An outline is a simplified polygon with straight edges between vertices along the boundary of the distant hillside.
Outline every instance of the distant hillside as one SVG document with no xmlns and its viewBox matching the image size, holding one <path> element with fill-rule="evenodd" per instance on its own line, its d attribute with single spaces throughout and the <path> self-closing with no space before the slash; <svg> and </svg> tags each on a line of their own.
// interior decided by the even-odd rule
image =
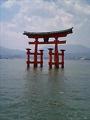
<svg viewBox="0 0 90 120">
<path fill-rule="evenodd" d="M 25 57 L 25 52 L 20 50 L 8 49 L 9 48 L 0 47 L 0 58 L 21 58 Z"/>
<path fill-rule="evenodd" d="M 64 48 L 66 50 L 65 53 L 65 57 L 68 59 L 83 59 L 81 58 L 86 59 L 90 59 L 90 48 L 85 47 L 80 45 L 66 45 L 62 47 L 59 48 Z"/>
<path fill-rule="evenodd" d="M 85 47 L 80 45 L 66 45 L 60 46 L 59 44 L 59 49 L 65 49 L 66 50 L 65 53 L 65 59 L 90 59 L 90 48 Z M 0 47 L 0 58 L 25 58 L 26 54 L 25 51 L 11 49 Z M 44 50 L 44 58 L 47 58 L 48 56 L 48 50 L 49 46 L 47 46 L 43 48 Z M 52 45 L 51 47 L 53 47 Z"/>
<path fill-rule="evenodd" d="M 83 59 L 81 58 L 86 59 L 90 59 L 90 48 L 85 47 L 80 45 L 69 45 L 65 44 L 67 45 L 59 45 L 59 51 L 61 49 L 65 49 L 66 50 L 65 53 L 65 59 Z M 48 51 L 47 48 L 50 48 L 48 47 L 44 47 L 45 57 L 47 58 L 47 53 L 45 51 L 49 52 Z"/>
</svg>

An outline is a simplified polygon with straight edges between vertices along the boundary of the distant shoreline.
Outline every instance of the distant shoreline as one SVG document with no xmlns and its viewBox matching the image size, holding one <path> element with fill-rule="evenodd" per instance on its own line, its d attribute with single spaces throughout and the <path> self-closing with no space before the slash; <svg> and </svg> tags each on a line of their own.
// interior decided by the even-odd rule
<svg viewBox="0 0 90 120">
<path fill-rule="evenodd" d="M 81 61 L 86 60 L 90 60 L 90 58 L 65 58 L 65 60 L 83 60 Z M 1 58 L 0 59 L 27 59 L 24 57 L 16 57 L 4 58 L 5 57 Z M 48 58 L 44 58 L 44 60 L 48 60 Z"/>
</svg>

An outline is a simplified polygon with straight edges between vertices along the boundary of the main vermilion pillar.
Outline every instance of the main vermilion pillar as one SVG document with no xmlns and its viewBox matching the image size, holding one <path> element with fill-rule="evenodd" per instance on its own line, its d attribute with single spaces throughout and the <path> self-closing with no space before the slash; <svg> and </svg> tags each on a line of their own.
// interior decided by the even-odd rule
<svg viewBox="0 0 90 120">
<path fill-rule="evenodd" d="M 38 38 L 35 38 L 35 45 L 34 58 L 34 67 L 37 67 L 37 57 L 38 45 Z"/>
<path fill-rule="evenodd" d="M 55 65 L 56 68 L 59 68 L 59 62 L 58 49 L 58 38 L 55 38 L 55 53 L 54 57 Z"/>
</svg>

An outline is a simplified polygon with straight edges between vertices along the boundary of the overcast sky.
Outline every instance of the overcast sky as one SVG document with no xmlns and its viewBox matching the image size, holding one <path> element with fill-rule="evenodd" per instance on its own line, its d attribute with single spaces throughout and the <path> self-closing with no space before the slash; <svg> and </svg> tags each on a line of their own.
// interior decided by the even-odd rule
<svg viewBox="0 0 90 120">
<path fill-rule="evenodd" d="M 73 32 L 74 33 L 69 35 L 65 38 L 62 39 L 66 40 L 65 39 L 67 40 L 67 44 L 76 44 L 83 45 L 89 47 L 90 47 L 90 0 L 0 0 L 0 46 L 3 46 L 9 48 L 20 49 L 24 49 L 29 45 L 27 44 L 28 38 L 22 34 L 25 31 L 38 31 L 36 32 L 45 31 L 53 31 L 67 29 L 73 27 L 74 27 Z"/>
</svg>

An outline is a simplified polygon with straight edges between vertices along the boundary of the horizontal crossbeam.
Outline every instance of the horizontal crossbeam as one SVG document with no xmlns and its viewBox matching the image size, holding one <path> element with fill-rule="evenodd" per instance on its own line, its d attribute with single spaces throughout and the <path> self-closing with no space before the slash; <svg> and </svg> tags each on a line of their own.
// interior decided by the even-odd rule
<svg viewBox="0 0 90 120">
<path fill-rule="evenodd" d="M 30 64 L 34 64 L 35 62 L 33 61 L 26 61 Z M 38 64 L 42 64 L 44 62 L 42 61 L 37 61 L 36 63 Z"/>
<path fill-rule="evenodd" d="M 55 65 L 55 62 L 51 62 L 51 64 L 49 61 L 49 64 Z M 62 64 L 62 62 L 57 63 L 60 64 Z"/>
<path fill-rule="evenodd" d="M 29 44 L 55 44 L 56 42 L 56 41 L 43 42 L 42 42 L 36 41 L 38 42 L 29 42 Z M 66 42 L 66 40 L 62 41 L 57 41 L 57 45 L 58 44 L 65 44 Z"/>
</svg>

